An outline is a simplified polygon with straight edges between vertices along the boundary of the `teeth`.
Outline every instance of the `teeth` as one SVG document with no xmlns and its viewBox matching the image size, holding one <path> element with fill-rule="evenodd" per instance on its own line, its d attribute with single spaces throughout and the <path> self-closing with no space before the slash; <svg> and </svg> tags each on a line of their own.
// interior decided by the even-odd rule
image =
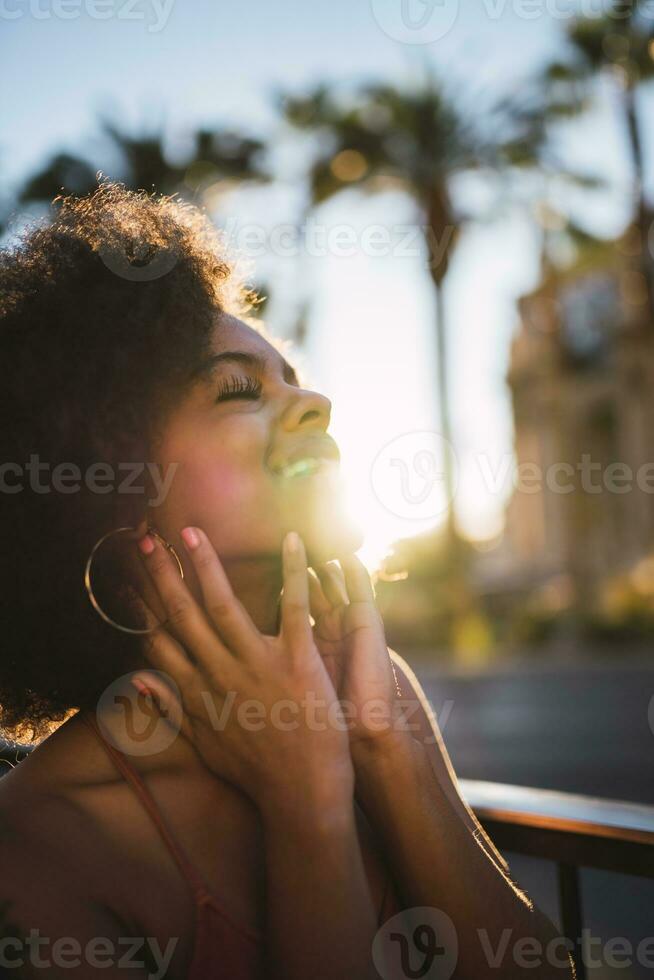
<svg viewBox="0 0 654 980">
<path fill-rule="evenodd" d="M 319 469 L 323 461 L 320 459 L 306 457 L 288 464 L 280 470 L 280 476 L 287 478 L 310 475 Z"/>
</svg>

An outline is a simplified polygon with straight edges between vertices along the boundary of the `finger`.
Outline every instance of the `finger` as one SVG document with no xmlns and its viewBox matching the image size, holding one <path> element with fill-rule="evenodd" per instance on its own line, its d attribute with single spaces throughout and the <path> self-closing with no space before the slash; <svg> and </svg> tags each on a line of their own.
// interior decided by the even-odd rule
<svg viewBox="0 0 654 980">
<path fill-rule="evenodd" d="M 168 675 L 178 687 L 187 687 L 196 676 L 195 668 L 181 645 L 163 626 L 144 599 L 132 586 L 128 586 L 129 599 L 133 609 L 139 613 L 145 628 L 150 629 L 150 633 L 143 637 L 142 650 L 149 662 L 160 671 Z"/>
<path fill-rule="evenodd" d="M 201 588 L 206 612 L 224 642 L 234 656 L 245 656 L 257 648 L 261 637 L 260 633 L 242 604 L 235 595 L 222 565 L 213 546 L 204 532 L 198 527 L 186 527 L 181 532 L 182 539 L 194 565 Z"/>
<path fill-rule="evenodd" d="M 183 694 L 190 691 L 197 680 L 197 670 L 179 642 L 160 625 L 152 632 L 144 636 L 141 645 L 144 657 L 153 668 L 169 676 L 177 686 Z"/>
<path fill-rule="evenodd" d="M 348 604 L 349 599 L 345 581 L 342 570 L 334 563 L 322 563 L 316 567 L 316 571 L 319 576 L 322 587 L 327 597 L 333 606 Z"/>
<path fill-rule="evenodd" d="M 355 554 L 350 554 L 339 559 L 342 567 L 348 594 L 351 602 L 369 602 L 375 604 L 375 596 L 370 576 L 366 567 Z"/>
<path fill-rule="evenodd" d="M 132 610 L 135 614 L 139 622 L 139 628 L 150 629 L 156 628 L 162 625 L 162 620 L 160 620 L 138 591 L 131 585 L 127 585 L 126 589 L 128 602 Z"/>
<path fill-rule="evenodd" d="M 324 594 L 320 581 L 315 572 L 311 569 L 308 570 L 309 580 L 309 597 L 311 614 L 315 621 L 324 614 L 332 611 L 332 605 Z"/>
<path fill-rule="evenodd" d="M 309 591 L 308 572 L 305 549 L 301 537 L 295 532 L 290 532 L 284 537 L 283 548 L 283 571 L 284 581 L 281 602 L 281 633 L 295 650 L 306 649 L 304 644 L 312 641 L 312 629 L 309 617 Z"/>
<path fill-rule="evenodd" d="M 178 567 L 160 541 L 147 533 L 137 544 L 145 567 L 148 571 L 163 605 L 166 614 L 165 627 L 180 641 L 191 657 L 208 669 L 215 669 L 217 658 L 223 661 L 229 657 L 229 653 L 179 574 Z"/>
</svg>

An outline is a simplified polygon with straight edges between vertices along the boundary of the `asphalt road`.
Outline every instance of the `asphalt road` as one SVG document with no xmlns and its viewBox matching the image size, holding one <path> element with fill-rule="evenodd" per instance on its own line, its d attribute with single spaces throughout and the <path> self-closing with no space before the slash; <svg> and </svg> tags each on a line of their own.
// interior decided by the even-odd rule
<svg viewBox="0 0 654 980">
<path fill-rule="evenodd" d="M 654 804 L 654 661 L 586 665 L 498 668 L 493 673 L 468 675 L 429 668 L 407 658 L 420 679 L 436 713 L 451 760 L 459 776 Z"/>
</svg>

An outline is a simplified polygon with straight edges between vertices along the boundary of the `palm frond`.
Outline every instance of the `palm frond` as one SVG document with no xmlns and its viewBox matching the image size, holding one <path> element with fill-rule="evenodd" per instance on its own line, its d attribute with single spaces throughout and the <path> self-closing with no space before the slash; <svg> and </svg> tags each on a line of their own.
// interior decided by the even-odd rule
<svg viewBox="0 0 654 980">
<path fill-rule="evenodd" d="M 93 190 L 97 185 L 95 168 L 85 159 L 68 153 L 63 152 L 55 155 L 41 168 L 26 180 L 19 192 L 18 199 L 21 203 L 40 202 L 49 202 L 60 193 L 82 195 Z"/>
</svg>

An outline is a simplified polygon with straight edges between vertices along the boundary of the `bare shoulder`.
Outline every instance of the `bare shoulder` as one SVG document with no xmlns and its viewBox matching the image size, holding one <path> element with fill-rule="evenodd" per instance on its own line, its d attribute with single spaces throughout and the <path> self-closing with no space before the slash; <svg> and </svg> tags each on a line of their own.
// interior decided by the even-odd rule
<svg viewBox="0 0 654 980">
<path fill-rule="evenodd" d="M 3 882 L 10 869 L 17 880 L 21 880 L 21 869 L 25 869 L 32 876 L 40 869 L 44 869 L 44 873 L 71 888 L 80 875 L 84 860 L 92 846 L 91 826 L 86 811 L 67 794 L 36 788 L 20 769 L 26 763 L 21 763 L 17 770 L 0 778 L 0 866 L 3 870 Z"/>
<path fill-rule="evenodd" d="M 0 793 L 0 975 L 5 967 L 16 980 L 29 980 L 43 976 L 44 969 L 53 978 L 103 976 L 111 980 L 126 976 L 130 980 L 141 980 L 166 958 L 169 966 L 174 952 L 156 947 L 134 923 L 127 921 L 87 890 L 73 853 L 64 862 L 56 849 L 49 846 L 30 820 L 19 821 L 17 808 L 3 800 Z M 43 816 L 47 817 L 48 807 L 44 800 Z M 166 974 L 171 979 L 180 974 L 171 971 Z"/>
<path fill-rule="evenodd" d="M 65 800 L 52 798 L 39 794 L 23 794 L 4 776 L 0 786 L 0 899 L 6 914 L 19 913 L 24 923 L 26 913 L 51 921 L 54 912 L 66 919 L 81 897 L 80 870 L 77 854 L 84 852 L 83 822 L 78 814 L 74 823 L 76 808 L 66 806 Z M 71 845 L 74 840 L 79 846 L 78 853 Z"/>
</svg>

